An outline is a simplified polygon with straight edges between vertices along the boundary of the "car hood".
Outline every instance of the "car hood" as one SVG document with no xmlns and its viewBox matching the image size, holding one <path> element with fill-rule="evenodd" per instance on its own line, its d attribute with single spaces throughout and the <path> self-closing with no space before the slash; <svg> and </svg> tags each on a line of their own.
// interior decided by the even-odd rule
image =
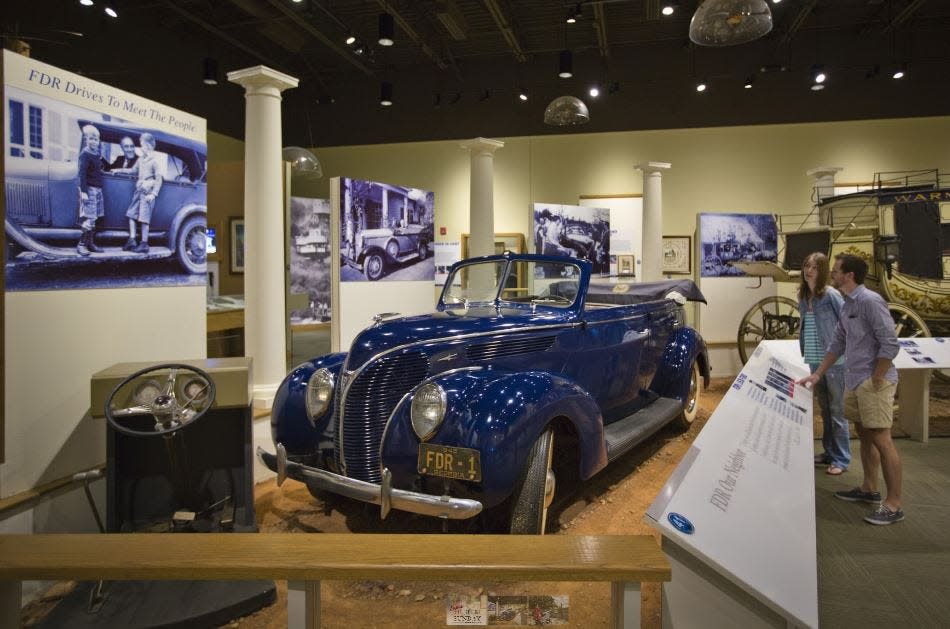
<svg viewBox="0 0 950 629">
<path fill-rule="evenodd" d="M 362 331 L 353 342 L 350 349 L 347 365 L 348 370 L 357 369 L 373 356 L 401 346 L 443 339 L 448 340 L 470 334 L 494 334 L 517 330 L 526 332 L 535 327 L 571 323 L 575 319 L 572 312 L 553 312 L 547 309 L 534 312 L 526 309 L 514 308 L 475 307 L 466 309 L 459 308 L 423 315 L 406 317 L 381 322 Z"/>
</svg>

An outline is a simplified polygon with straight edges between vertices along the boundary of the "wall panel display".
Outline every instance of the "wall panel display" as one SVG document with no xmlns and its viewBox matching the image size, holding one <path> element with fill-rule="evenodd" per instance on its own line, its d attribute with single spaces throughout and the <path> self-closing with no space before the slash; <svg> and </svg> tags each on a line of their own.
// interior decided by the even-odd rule
<svg viewBox="0 0 950 629">
<path fill-rule="evenodd" d="M 206 284 L 206 173 L 207 153 L 204 120 L 16 54 L 4 54 L 4 84 L 6 231 L 8 245 L 5 274 L 8 291 L 157 286 L 199 285 Z"/>
<path fill-rule="evenodd" d="M 533 251 L 538 254 L 566 256 L 589 260 L 593 265 L 593 274 L 610 274 L 610 210 L 602 208 L 536 203 L 534 209 Z M 535 272 L 545 272 L 543 267 L 539 266 Z"/>
<path fill-rule="evenodd" d="M 290 293 L 308 295 L 308 308 L 290 311 L 291 324 L 316 323 L 330 321 L 330 301 L 330 209 L 329 200 L 313 198 L 291 197 L 290 246 Z"/>
<path fill-rule="evenodd" d="M 418 281 L 423 280 L 434 281 L 435 269 L 432 252 L 434 213 L 434 193 L 421 189 L 341 177 L 340 184 L 341 270 L 340 281 Z"/>
<path fill-rule="evenodd" d="M 743 272 L 729 263 L 735 262 L 764 261 L 777 262 L 778 231 L 775 216 L 770 214 L 723 214 L 703 213 L 699 215 L 700 243 L 699 257 L 701 266 L 701 277 L 744 276 Z"/>
</svg>

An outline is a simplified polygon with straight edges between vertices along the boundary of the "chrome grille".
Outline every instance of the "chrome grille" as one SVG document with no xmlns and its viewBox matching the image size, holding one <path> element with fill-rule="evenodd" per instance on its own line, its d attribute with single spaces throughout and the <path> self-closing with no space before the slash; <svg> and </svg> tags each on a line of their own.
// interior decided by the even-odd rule
<svg viewBox="0 0 950 629">
<path fill-rule="evenodd" d="M 48 188 L 45 184 L 16 182 L 6 182 L 6 206 L 7 216 L 25 224 L 32 225 L 40 224 L 49 225 L 51 216 Z"/>
<path fill-rule="evenodd" d="M 429 365 L 427 356 L 418 350 L 394 355 L 389 355 L 377 360 L 358 375 L 346 391 L 345 405 L 342 415 L 342 429 L 335 432 L 337 457 L 344 465 L 347 476 L 369 482 L 379 483 L 381 479 L 379 460 L 380 445 L 386 421 L 400 399 L 426 377 Z M 342 448 L 339 440 L 342 435 Z"/>
<path fill-rule="evenodd" d="M 517 339 L 506 338 L 481 344 L 474 344 L 466 347 L 466 355 L 469 360 L 485 360 L 521 354 L 545 351 L 553 345 L 556 336 L 533 336 Z"/>
</svg>

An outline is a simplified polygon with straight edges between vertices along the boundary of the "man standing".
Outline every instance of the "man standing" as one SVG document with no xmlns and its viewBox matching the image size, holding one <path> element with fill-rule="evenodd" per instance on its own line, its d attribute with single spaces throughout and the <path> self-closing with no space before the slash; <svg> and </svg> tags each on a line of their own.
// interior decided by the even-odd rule
<svg viewBox="0 0 950 629">
<path fill-rule="evenodd" d="M 883 298 L 863 285 L 868 269 L 867 264 L 859 257 L 847 254 L 836 255 L 831 275 L 833 285 L 844 294 L 844 303 L 837 328 L 822 363 L 814 373 L 798 382 L 809 387 L 815 384 L 843 353 L 846 365 L 844 405 L 845 416 L 853 419 L 859 436 L 864 477 L 862 485 L 849 490 L 836 492 L 836 498 L 854 502 L 880 503 L 877 509 L 864 518 L 866 522 L 877 525 L 888 525 L 905 519 L 901 501 L 901 460 L 890 435 L 893 422 L 893 403 L 898 377 L 892 362 L 899 350 L 893 321 Z M 878 488 L 878 469 L 882 469 L 888 494 L 882 503 Z"/>
</svg>

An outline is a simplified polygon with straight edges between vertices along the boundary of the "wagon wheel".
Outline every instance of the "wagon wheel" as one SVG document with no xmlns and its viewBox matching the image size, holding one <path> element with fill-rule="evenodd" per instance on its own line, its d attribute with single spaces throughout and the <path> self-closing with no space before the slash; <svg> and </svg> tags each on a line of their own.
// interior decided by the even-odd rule
<svg viewBox="0 0 950 629">
<path fill-rule="evenodd" d="M 932 335 L 927 325 L 921 317 L 911 309 L 903 305 L 895 303 L 888 303 L 888 309 L 895 324 L 895 333 L 898 338 L 931 337 Z"/>
<path fill-rule="evenodd" d="M 773 296 L 762 299 L 750 308 L 741 321 L 738 332 L 737 342 L 740 358 L 743 364 L 747 361 L 752 352 L 762 340 L 784 340 L 797 339 L 799 334 L 800 322 L 797 303 L 788 297 Z"/>
</svg>

